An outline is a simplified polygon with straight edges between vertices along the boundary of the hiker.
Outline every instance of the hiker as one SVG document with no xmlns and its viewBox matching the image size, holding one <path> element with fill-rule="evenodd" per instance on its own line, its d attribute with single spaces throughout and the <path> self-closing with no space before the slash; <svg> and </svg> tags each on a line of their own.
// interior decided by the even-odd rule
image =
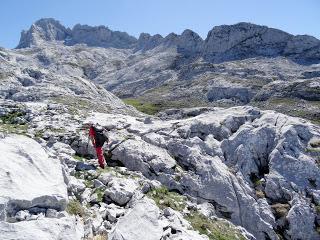
<svg viewBox="0 0 320 240">
<path fill-rule="evenodd" d="M 109 143 L 109 139 L 104 128 L 100 128 L 91 124 L 90 125 L 89 132 L 89 136 L 96 151 L 97 156 L 100 167 L 104 169 L 105 167 L 105 161 L 103 148 L 102 148 L 105 142 Z"/>
</svg>

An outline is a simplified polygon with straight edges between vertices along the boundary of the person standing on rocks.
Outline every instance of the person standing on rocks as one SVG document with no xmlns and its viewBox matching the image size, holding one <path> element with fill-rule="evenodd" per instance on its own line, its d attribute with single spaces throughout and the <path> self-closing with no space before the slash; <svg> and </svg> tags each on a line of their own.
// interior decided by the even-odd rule
<svg viewBox="0 0 320 240">
<path fill-rule="evenodd" d="M 100 167 L 104 169 L 105 167 L 105 161 L 103 147 L 104 143 L 109 141 L 109 138 L 107 134 L 105 129 L 101 127 L 95 126 L 92 124 L 90 124 L 89 132 L 89 136 L 93 145 L 95 148 L 99 164 Z"/>
</svg>

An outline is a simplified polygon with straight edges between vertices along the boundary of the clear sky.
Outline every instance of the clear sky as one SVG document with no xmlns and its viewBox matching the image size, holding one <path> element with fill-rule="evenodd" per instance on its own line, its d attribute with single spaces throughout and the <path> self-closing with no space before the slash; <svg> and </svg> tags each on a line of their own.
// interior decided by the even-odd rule
<svg viewBox="0 0 320 240">
<path fill-rule="evenodd" d="M 250 22 L 280 29 L 293 34 L 305 34 L 312 35 L 320 39 L 320 0 L 314 0 L 198 0 L 0 0 L 0 47 L 13 48 L 18 44 L 21 30 L 28 29 L 33 22 L 43 17 L 52 17 L 58 20 L 67 27 L 71 27 L 77 23 L 92 25 L 105 25 L 114 30 L 125 31 L 134 36 L 138 37 L 141 32 L 146 32 L 152 34 L 160 33 L 162 35 L 166 35 L 171 32 L 180 33 L 187 28 L 196 32 L 204 38 L 214 25 L 231 24 L 242 22 Z"/>
</svg>

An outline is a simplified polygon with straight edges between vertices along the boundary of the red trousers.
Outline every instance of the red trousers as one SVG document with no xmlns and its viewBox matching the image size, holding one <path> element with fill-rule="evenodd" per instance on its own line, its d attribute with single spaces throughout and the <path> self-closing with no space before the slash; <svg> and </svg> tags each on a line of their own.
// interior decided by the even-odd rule
<svg viewBox="0 0 320 240">
<path fill-rule="evenodd" d="M 95 150 L 96 148 L 96 152 L 99 164 L 101 168 L 104 168 L 105 166 L 105 159 L 103 153 L 102 147 L 96 147 Z"/>
</svg>

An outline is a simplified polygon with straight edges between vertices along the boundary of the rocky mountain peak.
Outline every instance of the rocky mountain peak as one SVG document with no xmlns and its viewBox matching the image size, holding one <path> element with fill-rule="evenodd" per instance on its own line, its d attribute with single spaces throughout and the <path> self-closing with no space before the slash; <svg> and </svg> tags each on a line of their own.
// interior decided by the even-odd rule
<svg viewBox="0 0 320 240">
<path fill-rule="evenodd" d="M 83 25 L 78 24 L 73 27 L 71 34 L 71 38 L 66 41 L 66 45 L 73 45 L 79 43 L 84 43 L 90 46 L 108 47 L 123 48 L 128 48 L 132 47 L 132 45 L 136 43 L 137 39 L 124 32 L 114 31 L 111 30 L 105 26 L 97 26 L 91 27 L 93 26 Z"/>
<path fill-rule="evenodd" d="M 37 21 L 26 31 L 22 31 L 20 41 L 17 48 L 24 48 L 39 45 L 45 41 L 63 41 L 67 45 L 74 45 L 79 43 L 83 43 L 89 46 L 103 47 L 108 48 L 108 47 L 121 48 L 131 48 L 137 42 L 136 38 L 124 32 L 114 31 L 111 30 L 105 26 L 91 26 L 78 24 L 74 26 L 72 30 L 63 26 L 60 22 L 54 19 L 50 18 L 45 18 Z"/>
<path fill-rule="evenodd" d="M 37 21 L 33 24 L 32 25 L 29 30 L 25 31 L 25 30 L 21 32 L 21 36 L 20 41 L 17 47 L 18 48 L 23 48 L 32 46 L 37 45 L 44 41 L 61 41 L 65 39 L 71 34 L 70 29 L 66 28 L 58 21 L 52 18 L 44 18 Z"/>
<path fill-rule="evenodd" d="M 159 45 L 160 45 L 163 40 L 163 37 L 159 34 L 158 34 L 151 36 L 150 34 L 146 33 L 141 33 L 137 42 L 136 50 L 141 50 L 145 51 L 153 48 Z"/>
</svg>

